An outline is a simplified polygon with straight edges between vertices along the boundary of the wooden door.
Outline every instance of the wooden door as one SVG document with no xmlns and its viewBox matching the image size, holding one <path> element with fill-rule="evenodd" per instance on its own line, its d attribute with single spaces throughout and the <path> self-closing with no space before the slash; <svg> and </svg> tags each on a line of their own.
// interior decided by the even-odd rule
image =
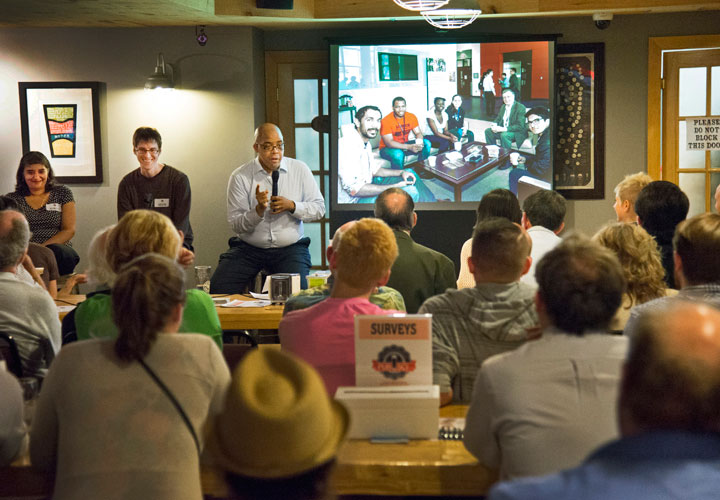
<svg viewBox="0 0 720 500">
<path fill-rule="evenodd" d="M 720 118 L 720 49 L 713 50 L 690 50 L 666 52 L 663 57 L 664 77 L 662 135 L 663 139 L 662 158 L 662 178 L 679 185 L 690 199 L 690 216 L 711 210 L 714 204 L 713 196 L 720 179 L 720 150 L 697 151 L 687 150 L 687 140 L 686 119 L 690 117 L 713 117 Z"/>
<path fill-rule="evenodd" d="M 327 269 L 325 252 L 329 236 L 329 183 L 330 179 L 329 166 L 329 134 L 317 132 L 310 127 L 312 119 L 320 115 L 328 115 L 328 53 L 323 51 L 290 51 L 276 52 L 266 52 L 266 113 L 268 121 L 278 124 L 283 133 L 285 146 L 285 155 L 304 161 L 311 168 L 326 203 L 326 213 L 322 220 L 305 224 L 305 235 L 311 238 L 310 251 L 313 269 Z"/>
</svg>

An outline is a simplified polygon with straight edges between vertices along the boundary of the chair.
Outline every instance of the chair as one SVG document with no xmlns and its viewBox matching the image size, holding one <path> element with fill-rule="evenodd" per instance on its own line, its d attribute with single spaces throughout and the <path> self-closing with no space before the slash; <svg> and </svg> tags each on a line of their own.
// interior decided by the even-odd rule
<svg viewBox="0 0 720 500">
<path fill-rule="evenodd" d="M 14 338 L 8 334 L 0 332 L 0 353 L 5 361 L 6 362 L 7 370 L 18 378 L 23 376 L 22 362 Z"/>
<path fill-rule="evenodd" d="M 232 373 L 243 357 L 253 349 L 257 349 L 257 343 L 253 344 L 223 344 L 223 356 L 230 371 Z"/>
</svg>

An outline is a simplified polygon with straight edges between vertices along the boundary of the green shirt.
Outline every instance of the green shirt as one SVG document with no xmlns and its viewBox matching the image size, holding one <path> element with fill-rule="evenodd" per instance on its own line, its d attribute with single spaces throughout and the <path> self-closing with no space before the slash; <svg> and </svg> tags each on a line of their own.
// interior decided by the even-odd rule
<svg viewBox="0 0 720 500">
<path fill-rule="evenodd" d="M 117 336 L 118 330 L 112 319 L 112 306 L 110 293 L 98 293 L 81 302 L 75 311 L 75 324 L 78 341 L 93 338 L 113 338 Z M 202 291 L 194 289 L 186 290 L 186 302 L 183 312 L 182 322 L 178 333 L 198 333 L 210 336 L 222 350 L 223 345 L 222 330 L 217 312 L 211 297 Z"/>
<path fill-rule="evenodd" d="M 318 287 L 314 287 L 299 291 L 291 296 L 287 301 L 284 308 L 283 315 L 289 312 L 306 308 L 316 304 L 328 298 L 331 292 L 331 277 L 326 285 Z M 384 286 L 380 286 L 376 292 L 370 295 L 369 301 L 383 309 L 390 310 L 406 311 L 404 300 L 401 294 L 396 290 L 390 287 Z"/>
</svg>

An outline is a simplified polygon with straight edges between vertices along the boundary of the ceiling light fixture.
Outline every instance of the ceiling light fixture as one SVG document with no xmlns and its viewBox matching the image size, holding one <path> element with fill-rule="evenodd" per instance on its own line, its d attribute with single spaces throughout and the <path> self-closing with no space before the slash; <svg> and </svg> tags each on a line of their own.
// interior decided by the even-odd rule
<svg viewBox="0 0 720 500">
<path fill-rule="evenodd" d="M 147 78 L 144 88 L 147 90 L 162 89 L 174 89 L 173 72 L 172 65 L 164 63 L 164 58 L 162 53 L 159 53 L 157 59 L 157 63 L 154 74 Z"/>
<path fill-rule="evenodd" d="M 407 10 L 414 11 L 431 11 L 440 8 L 449 3 L 449 0 L 393 0 L 397 5 Z"/>
<path fill-rule="evenodd" d="M 440 10 L 422 11 L 421 13 L 425 20 L 433 26 L 439 29 L 458 29 L 469 25 L 481 14 L 481 10 L 465 9 L 442 9 Z"/>
</svg>

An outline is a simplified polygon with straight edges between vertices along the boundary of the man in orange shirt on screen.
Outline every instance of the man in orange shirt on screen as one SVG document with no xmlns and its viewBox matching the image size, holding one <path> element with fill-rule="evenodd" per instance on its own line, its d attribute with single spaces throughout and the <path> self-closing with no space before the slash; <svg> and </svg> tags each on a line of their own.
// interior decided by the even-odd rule
<svg viewBox="0 0 720 500">
<path fill-rule="evenodd" d="M 429 140 L 424 139 L 417 117 L 413 114 L 406 111 L 406 100 L 402 97 L 394 97 L 392 104 L 393 112 L 384 117 L 381 122 L 381 131 L 380 156 L 390 162 L 392 169 L 404 169 L 406 157 L 417 154 L 417 161 L 422 161 L 430 156 L 431 144 Z M 409 139 L 412 132 L 414 139 Z"/>
</svg>

